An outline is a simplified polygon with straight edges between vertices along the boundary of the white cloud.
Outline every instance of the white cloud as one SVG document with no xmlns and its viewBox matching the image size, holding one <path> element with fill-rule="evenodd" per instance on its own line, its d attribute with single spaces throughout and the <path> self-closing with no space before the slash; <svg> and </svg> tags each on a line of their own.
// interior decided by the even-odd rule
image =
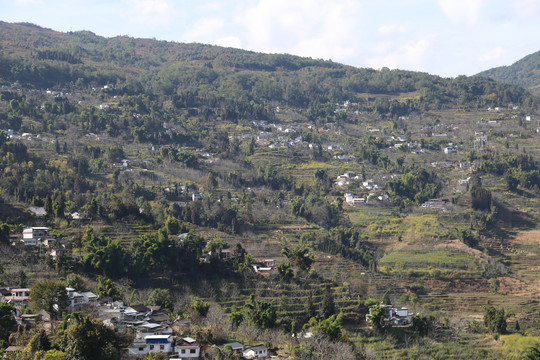
<svg viewBox="0 0 540 360">
<path fill-rule="evenodd" d="M 469 25 L 475 25 L 477 24 L 481 9 L 485 1 L 486 0 L 436 0 L 439 6 L 448 18 L 455 23 L 466 23 Z"/>
<path fill-rule="evenodd" d="M 387 24 L 383 25 L 378 28 L 378 33 L 382 35 L 384 35 L 403 34 L 408 32 L 408 28 L 406 26 L 396 23 L 390 23 L 392 24 Z"/>
<path fill-rule="evenodd" d="M 44 1 L 42 0 L 16 0 L 16 4 L 19 6 L 23 7 L 27 7 L 27 6 L 40 4 Z"/>
<path fill-rule="evenodd" d="M 505 63 L 509 57 L 510 54 L 508 50 L 500 46 L 497 46 L 492 49 L 485 53 L 484 53 L 477 57 L 477 62 L 481 67 L 485 69 L 493 67 L 498 66 Z"/>
<path fill-rule="evenodd" d="M 325 58 L 340 59 L 353 53 L 352 47 L 356 45 L 361 11 L 361 5 L 352 0 L 344 0 L 331 2 L 322 0 L 259 0 L 255 7 L 250 8 L 239 14 L 237 21 L 246 28 L 246 46 L 254 50 L 270 52 L 286 52 L 299 55 Z"/>
<path fill-rule="evenodd" d="M 410 41 L 400 46 L 389 46 L 388 43 L 378 49 L 379 51 L 377 55 L 371 56 L 367 59 L 368 65 L 374 68 L 380 68 L 384 67 L 414 70 L 418 70 L 424 68 L 435 36 L 431 35 L 426 37 L 420 38 L 414 41 Z"/>
<path fill-rule="evenodd" d="M 207 19 L 203 19 L 198 21 L 185 32 L 182 37 L 183 37 L 184 41 L 190 42 L 195 41 L 200 42 L 205 39 L 212 38 L 217 34 L 219 34 L 224 25 L 224 20 L 221 18 L 209 18 Z"/>
<path fill-rule="evenodd" d="M 226 47 L 238 48 L 242 48 L 242 42 L 238 37 L 232 36 L 227 36 L 229 37 L 224 37 L 219 39 L 211 44 Z"/>
<path fill-rule="evenodd" d="M 513 0 L 511 3 L 513 13 L 522 18 L 535 19 L 536 21 L 540 21 L 540 1 L 536 0 Z"/>
<path fill-rule="evenodd" d="M 134 22 L 140 23 L 141 26 L 158 26 L 158 27 L 171 24 L 176 13 L 177 13 L 173 1 L 169 0 L 124 0 L 129 7 L 127 13 L 131 21 Z"/>
</svg>

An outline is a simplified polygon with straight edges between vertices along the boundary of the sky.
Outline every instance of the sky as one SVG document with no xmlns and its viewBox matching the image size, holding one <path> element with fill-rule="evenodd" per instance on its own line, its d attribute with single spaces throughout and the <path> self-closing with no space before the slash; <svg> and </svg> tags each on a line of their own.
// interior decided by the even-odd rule
<svg viewBox="0 0 540 360">
<path fill-rule="evenodd" d="M 285 53 L 333 61 L 358 67 L 401 69 L 426 72 L 446 77 L 475 74 L 493 67 L 510 65 L 525 56 L 540 50 L 540 0 L 0 0 L 0 20 L 8 22 L 29 22 L 61 32 L 87 30 L 101 36 L 110 37 L 122 35 L 138 38 L 150 38 L 178 42 L 211 44 L 268 53 Z"/>
</svg>

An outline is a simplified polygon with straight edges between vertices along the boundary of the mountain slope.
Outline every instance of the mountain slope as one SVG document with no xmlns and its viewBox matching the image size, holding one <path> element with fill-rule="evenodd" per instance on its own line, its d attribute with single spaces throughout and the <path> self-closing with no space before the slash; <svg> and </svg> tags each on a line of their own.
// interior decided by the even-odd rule
<svg viewBox="0 0 540 360">
<path fill-rule="evenodd" d="M 179 96 L 193 106 L 199 106 L 201 97 L 218 101 L 224 99 L 262 103 L 270 101 L 284 102 L 292 106 L 307 107 L 314 103 L 332 103 L 347 99 L 365 102 L 367 94 L 383 95 L 397 101 L 380 100 L 378 112 L 401 116 L 420 109 L 454 106 L 497 106 L 503 103 L 530 104 L 530 96 L 519 87 L 504 85 L 481 77 L 459 77 L 455 79 L 445 79 L 424 73 L 396 70 L 377 71 L 372 69 L 361 69 L 332 62 L 283 54 L 270 55 L 241 50 L 201 44 L 186 44 L 126 37 L 104 38 L 87 31 L 63 33 L 29 24 L 13 24 L 0 22 L 0 80 L 19 83 L 36 88 L 79 89 L 113 84 L 115 95 L 146 93 L 161 96 Z"/>
<path fill-rule="evenodd" d="M 540 51 L 529 55 L 509 66 L 502 66 L 484 71 L 478 74 L 480 76 L 485 76 L 506 83 L 521 86 L 528 89 L 536 94 L 540 94 Z"/>
</svg>

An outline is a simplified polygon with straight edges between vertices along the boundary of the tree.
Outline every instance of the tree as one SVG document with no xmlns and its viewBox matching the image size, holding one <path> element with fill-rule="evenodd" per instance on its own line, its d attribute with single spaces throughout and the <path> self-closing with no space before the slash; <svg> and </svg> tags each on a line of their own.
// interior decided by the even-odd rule
<svg viewBox="0 0 540 360">
<path fill-rule="evenodd" d="M 282 250 L 282 254 L 286 256 L 289 260 L 290 264 L 302 270 L 307 271 L 310 269 L 313 262 L 313 256 L 307 247 L 308 246 L 299 245 L 293 248 L 288 248 L 286 245 Z"/>
<path fill-rule="evenodd" d="M 173 298 L 171 294 L 169 289 L 154 289 L 150 295 L 147 301 L 147 305 L 152 306 L 158 306 L 169 309 L 173 310 Z"/>
<path fill-rule="evenodd" d="M 491 198 L 492 200 L 491 192 L 481 187 L 473 187 L 470 192 L 471 194 L 471 205 L 474 210 L 490 210 L 491 206 Z"/>
<path fill-rule="evenodd" d="M 222 253 L 223 250 L 228 248 L 229 244 L 218 236 L 216 234 L 214 237 L 208 244 L 204 250 L 210 254 L 212 262 L 221 261 Z"/>
<path fill-rule="evenodd" d="M 201 316 L 206 317 L 208 313 L 210 307 L 210 303 L 209 302 L 205 302 L 201 299 L 197 297 L 194 297 L 191 306 L 191 308 L 195 311 Z"/>
<path fill-rule="evenodd" d="M 66 354 L 59 350 L 53 349 L 52 349 L 41 355 L 39 356 L 43 356 L 39 359 L 41 360 L 66 360 Z"/>
<path fill-rule="evenodd" d="M 312 291 L 309 291 L 304 308 L 305 311 L 308 319 L 312 319 L 311 318 L 316 316 L 316 310 L 313 301 Z"/>
<path fill-rule="evenodd" d="M 71 273 L 66 276 L 66 286 L 73 288 L 80 292 L 86 290 L 86 288 L 85 281 L 78 275 L 74 273 Z"/>
<path fill-rule="evenodd" d="M 47 335 L 44 330 L 39 330 L 30 340 L 26 346 L 24 352 L 28 354 L 33 356 L 35 358 L 39 358 L 33 354 L 37 353 L 35 352 L 40 352 L 44 353 L 51 349 L 51 344 L 49 339 Z"/>
<path fill-rule="evenodd" d="M 99 270 L 105 275 L 112 277 L 119 277 L 126 271 L 125 263 L 126 257 L 124 248 L 119 240 L 112 240 L 104 236 L 94 236 L 92 232 L 89 233 L 90 228 L 86 232 L 82 239 L 84 250 L 88 252 L 83 259 L 83 265 L 89 270 Z"/>
<path fill-rule="evenodd" d="M 380 333 L 384 329 L 385 323 L 384 325 L 384 321 L 386 317 L 385 312 L 385 308 L 381 306 L 377 305 L 372 307 L 369 315 L 368 316 L 369 321 L 371 324 L 374 330 Z"/>
<path fill-rule="evenodd" d="M 84 316 L 77 312 L 70 315 L 60 324 L 55 340 L 55 345 L 64 352 L 67 360 L 115 360 L 120 358 L 117 350 L 120 340 L 113 329 L 104 325 L 100 319 L 93 319 L 90 315 Z"/>
<path fill-rule="evenodd" d="M 520 180 L 520 178 L 513 173 L 515 172 L 511 172 L 509 171 L 505 174 L 505 178 L 507 190 L 514 192 L 517 190 Z"/>
<path fill-rule="evenodd" d="M 173 217 L 169 216 L 166 220 L 165 222 L 165 226 L 169 235 L 178 235 L 181 229 L 181 224 L 179 220 Z"/>
<path fill-rule="evenodd" d="M 524 350 L 521 354 L 519 358 L 521 360 L 535 360 L 540 359 L 540 343 L 536 343 L 538 344 L 529 347 Z"/>
<path fill-rule="evenodd" d="M 39 310 L 43 310 L 48 313 L 51 319 L 51 331 L 53 328 L 53 321 L 57 318 L 59 314 L 62 314 L 69 305 L 69 301 L 66 289 L 64 283 L 56 280 L 44 280 L 44 281 L 36 283 L 32 288 L 30 295 L 30 299 L 34 307 Z"/>
<path fill-rule="evenodd" d="M 332 288 L 328 285 L 327 285 L 324 290 L 323 295 L 321 313 L 323 317 L 324 318 L 328 318 L 336 313 L 336 309 L 333 294 Z"/>
<path fill-rule="evenodd" d="M 381 299 L 382 304 L 386 305 L 390 305 L 392 304 L 391 301 L 389 294 L 389 290 L 388 290 L 383 294 L 382 301 Z"/>
<path fill-rule="evenodd" d="M 232 311 L 228 316 L 231 322 L 231 325 L 233 329 L 236 329 L 242 323 L 244 319 L 244 314 L 241 312 L 243 311 Z"/>
<path fill-rule="evenodd" d="M 507 314 L 503 308 L 496 309 L 493 305 L 487 305 L 482 307 L 485 311 L 484 318 L 484 325 L 488 328 L 491 333 L 496 334 L 502 334 L 506 332 L 507 328 L 507 319 L 510 315 L 508 312 Z"/>
<path fill-rule="evenodd" d="M 28 279 L 26 273 L 22 270 L 20 270 L 17 274 L 17 283 L 19 287 L 26 287 Z"/>
<path fill-rule="evenodd" d="M 122 298 L 120 292 L 113 281 L 110 279 L 106 279 L 99 277 L 98 280 L 98 284 L 96 288 L 96 294 L 102 297 L 110 297 L 114 299 Z"/>
<path fill-rule="evenodd" d="M 429 331 L 434 327 L 435 318 L 432 316 L 427 316 L 420 314 L 418 314 L 411 317 L 411 330 L 417 333 L 422 336 L 424 336 L 428 335 Z"/>
<path fill-rule="evenodd" d="M 0 341 L 6 341 L 11 333 L 14 329 L 16 322 L 14 317 L 15 307 L 11 304 L 4 302 L 0 302 Z"/>
<path fill-rule="evenodd" d="M 218 180 L 216 175 L 214 172 L 210 171 L 207 177 L 207 179 L 206 183 L 209 190 L 211 191 L 217 188 L 218 184 Z"/>
<path fill-rule="evenodd" d="M 316 318 L 311 318 L 307 325 L 309 327 L 315 328 L 315 329 L 320 331 L 330 339 L 334 341 L 339 339 L 342 334 L 342 326 L 341 326 L 343 318 L 343 313 L 339 313 L 341 314 L 333 315 L 326 319 L 317 320 Z"/>
<path fill-rule="evenodd" d="M 283 263 L 278 265 L 277 268 L 279 274 L 284 281 L 289 282 L 294 276 L 294 272 L 291 265 L 289 261 L 287 261 Z"/>
<path fill-rule="evenodd" d="M 9 244 L 10 240 L 10 228 L 8 224 L 3 223 L 1 224 L 0 225 L 0 244 Z"/>
<path fill-rule="evenodd" d="M 256 300 L 254 295 L 251 295 L 250 301 L 246 305 L 247 315 L 250 320 L 256 325 L 262 328 L 269 328 L 274 327 L 277 319 L 277 315 L 272 303 L 265 301 L 260 301 Z"/>
</svg>

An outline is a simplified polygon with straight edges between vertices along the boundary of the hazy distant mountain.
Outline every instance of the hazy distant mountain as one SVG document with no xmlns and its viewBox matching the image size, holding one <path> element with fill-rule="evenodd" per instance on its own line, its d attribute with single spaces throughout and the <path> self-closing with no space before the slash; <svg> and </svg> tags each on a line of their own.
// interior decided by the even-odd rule
<svg viewBox="0 0 540 360">
<path fill-rule="evenodd" d="M 518 61 L 510 66 L 503 66 L 487 70 L 477 74 L 481 76 L 486 76 L 505 83 L 522 86 L 537 94 L 540 94 L 540 51 L 529 55 Z"/>
</svg>

